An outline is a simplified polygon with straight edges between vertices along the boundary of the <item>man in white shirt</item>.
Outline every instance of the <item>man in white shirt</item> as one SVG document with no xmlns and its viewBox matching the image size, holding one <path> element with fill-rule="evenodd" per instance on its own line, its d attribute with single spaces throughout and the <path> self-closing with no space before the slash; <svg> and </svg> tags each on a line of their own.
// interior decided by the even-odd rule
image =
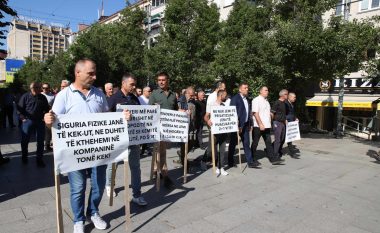
<svg viewBox="0 0 380 233">
<path fill-rule="evenodd" d="M 143 88 L 143 92 L 142 95 L 138 96 L 139 101 L 141 105 L 149 105 L 149 99 L 151 92 L 151 88 L 148 86 L 147 86 Z"/>
<path fill-rule="evenodd" d="M 211 112 L 211 106 L 216 105 L 217 101 L 217 94 L 219 90 L 225 90 L 226 88 L 226 86 L 224 82 L 223 81 L 219 81 L 215 84 L 215 88 L 214 92 L 209 95 L 207 99 L 206 106 L 206 112 Z M 207 170 L 206 162 L 210 161 L 211 159 L 211 132 L 209 129 L 209 138 L 208 147 L 204 154 L 204 155 L 201 161 L 201 169 L 203 170 Z M 224 105 L 227 106 L 229 105 Z"/>
<path fill-rule="evenodd" d="M 254 161 L 257 166 L 261 165 L 261 163 L 257 161 L 256 149 L 261 136 L 263 138 L 266 146 L 266 154 L 268 158 L 273 165 L 279 165 L 283 161 L 278 158 L 274 156 L 270 133 L 272 116 L 271 113 L 271 108 L 269 103 L 267 99 L 269 92 L 267 86 L 260 87 L 260 95 L 253 99 L 252 102 L 253 126 L 252 137 L 253 139 L 251 147 L 252 155 Z"/>
</svg>

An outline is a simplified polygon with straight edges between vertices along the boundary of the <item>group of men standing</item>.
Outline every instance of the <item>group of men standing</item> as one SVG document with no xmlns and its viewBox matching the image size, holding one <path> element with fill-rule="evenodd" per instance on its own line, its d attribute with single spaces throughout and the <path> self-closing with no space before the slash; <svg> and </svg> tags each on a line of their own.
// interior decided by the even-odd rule
<svg viewBox="0 0 380 233">
<path fill-rule="evenodd" d="M 133 74 L 128 73 L 122 76 L 120 89 L 115 91 L 111 83 L 107 83 L 104 88 L 104 93 L 92 85 L 96 79 L 96 65 L 91 59 L 82 59 L 75 64 L 75 80 L 72 84 L 62 83 L 63 89 L 56 95 L 52 95 L 49 91 L 49 85 L 35 82 L 30 85 L 30 91 L 21 97 L 18 106 L 22 123 L 22 163 L 28 163 L 28 144 L 32 133 L 37 132 L 37 165 L 41 167 L 45 166 L 42 159 L 45 133 L 48 135 L 45 147 L 50 150 L 51 133 L 50 129 L 56 118 L 56 114 L 99 113 L 103 112 L 116 111 L 118 105 L 159 105 L 161 109 L 176 110 L 186 112 L 189 116 L 191 123 L 190 130 L 196 132 L 196 146 L 206 149 L 203 145 L 203 128 L 205 124 L 209 127 L 213 124 L 213 120 L 210 116 L 212 106 L 236 106 L 238 118 L 239 134 L 242 142 L 247 163 L 249 168 L 256 168 L 260 166 L 256 152 L 257 147 L 260 137 L 264 139 L 266 146 L 266 154 L 272 164 L 282 164 L 282 147 L 284 140 L 286 122 L 295 120 L 294 109 L 295 94 L 291 92 L 288 99 L 288 91 L 284 90 L 280 91 L 280 97 L 271 108 L 267 99 L 268 95 L 268 87 L 261 87 L 259 96 L 250 103 L 247 98 L 249 89 L 248 84 L 242 82 L 239 86 L 239 93 L 230 98 L 227 97 L 225 82 L 217 82 L 213 93 L 205 101 L 205 92 L 200 90 L 196 93 L 193 87 L 188 87 L 180 98 L 169 87 L 169 74 L 162 72 L 156 75 L 157 88 L 152 92 L 149 86 L 142 89 L 136 87 L 137 81 Z M 84 224 L 87 216 L 97 229 L 106 229 L 107 224 L 99 214 L 99 205 L 105 189 L 108 196 L 117 194 L 111 193 L 112 165 L 105 165 L 67 173 L 68 174 L 71 196 L 70 200 L 74 218 L 74 233 L 84 233 Z M 147 204 L 141 193 L 141 181 L 140 156 L 147 150 L 151 154 L 153 145 L 131 145 L 128 149 L 128 160 L 131 172 L 131 183 L 133 195 L 132 201 L 142 207 Z M 218 135 L 209 135 L 215 138 L 216 143 L 219 147 L 217 159 L 217 175 L 228 175 L 224 163 L 225 152 L 228 152 L 228 167 L 235 166 L 234 158 L 238 137 L 236 133 Z M 163 179 L 164 186 L 168 189 L 175 188 L 174 182 L 169 178 L 166 153 L 168 144 L 164 141 L 154 144 L 154 149 L 159 152 L 160 157 L 154 171 L 157 175 L 157 170 L 161 171 L 155 179 Z M 85 201 L 86 181 L 87 177 L 91 177 L 91 188 L 87 208 L 85 213 Z M 210 144 L 200 165 L 205 168 L 205 163 L 209 160 L 211 149 Z M 272 146 L 270 135 L 273 121 L 275 140 Z M 182 163 L 185 151 L 182 146 L 179 155 Z M 124 110 L 124 115 L 127 120 L 131 117 L 128 110 Z M 252 132 L 253 141 L 250 146 L 250 132 Z M 229 139 L 230 144 L 227 151 L 226 143 Z"/>
</svg>

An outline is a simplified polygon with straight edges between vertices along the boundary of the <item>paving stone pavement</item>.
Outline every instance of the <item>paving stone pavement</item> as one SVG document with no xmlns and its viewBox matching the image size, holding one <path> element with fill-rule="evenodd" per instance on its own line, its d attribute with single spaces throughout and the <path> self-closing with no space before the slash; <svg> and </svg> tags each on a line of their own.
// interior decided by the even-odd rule
<svg viewBox="0 0 380 233">
<path fill-rule="evenodd" d="M 173 191 L 168 191 L 162 186 L 159 193 L 149 179 L 151 157 L 141 158 L 143 194 L 149 203 L 147 207 L 141 208 L 131 203 L 131 215 L 132 225 L 130 230 L 136 232 L 222 232 L 305 233 L 334 232 L 357 233 L 380 232 L 380 164 L 368 155 L 380 147 L 378 142 L 371 142 L 353 138 L 335 139 L 325 135 L 306 134 L 302 140 L 295 143 L 300 150 L 301 159 L 295 159 L 285 156 L 286 165 L 272 166 L 265 157 L 259 160 L 263 163 L 262 169 L 245 168 L 242 173 L 238 166 L 227 171 L 231 174 L 226 177 L 214 177 L 210 168 L 203 173 L 195 159 L 204 153 L 199 148 L 190 154 L 191 165 L 187 183 L 182 185 L 182 168 L 175 168 L 171 161 L 176 158 L 176 148 L 170 149 L 168 156 L 170 176 L 174 178 L 178 187 Z M 0 233 L 19 233 L 56 232 L 56 218 L 53 167 L 53 158 L 51 153 L 47 153 L 45 158 L 48 166 L 39 170 L 31 157 L 27 166 L 21 164 L 19 138 L 17 129 L 0 129 L 1 151 L 11 158 L 11 163 L 0 166 Z M 99 211 L 110 224 L 105 231 L 95 230 L 92 224 L 86 222 L 86 232 L 125 232 L 123 172 L 123 166 L 118 166 L 116 178 L 116 190 L 118 194 L 112 207 L 108 206 L 108 198 L 104 196 Z M 69 200 L 69 189 L 67 177 L 63 175 L 61 179 L 61 191 L 65 232 L 72 232 L 72 215 Z M 258 155 L 263 157 L 263 142 L 259 142 Z M 35 149 L 35 143 L 31 143 L 30 148 L 32 158 Z"/>
</svg>

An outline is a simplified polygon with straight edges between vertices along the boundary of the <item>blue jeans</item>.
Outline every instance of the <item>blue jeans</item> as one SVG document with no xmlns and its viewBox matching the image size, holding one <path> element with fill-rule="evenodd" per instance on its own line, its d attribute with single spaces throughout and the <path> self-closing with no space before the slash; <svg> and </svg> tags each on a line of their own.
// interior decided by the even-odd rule
<svg viewBox="0 0 380 233">
<path fill-rule="evenodd" d="M 30 137 L 34 134 L 36 134 L 37 147 L 36 156 L 37 154 L 37 159 L 41 159 L 43 155 L 44 148 L 45 126 L 44 122 L 42 120 L 40 121 L 33 121 L 29 119 L 26 119 L 26 120 L 22 122 L 21 131 L 21 139 L 22 157 L 26 158 L 28 155 L 28 146 L 30 139 Z"/>
<path fill-rule="evenodd" d="M 87 176 L 89 176 L 91 180 L 91 187 L 90 194 L 88 200 L 88 205 L 86 215 L 91 216 L 99 211 L 98 207 L 102 198 L 103 192 L 105 187 L 106 165 L 101 166 L 75 171 L 68 173 L 69 182 L 70 184 L 71 200 L 71 205 L 74 216 L 74 222 L 85 221 L 86 219 L 84 214 L 85 202 L 85 196 Z"/>
<path fill-rule="evenodd" d="M 140 146 L 138 145 L 133 145 L 128 147 L 128 160 L 130 168 L 131 174 L 131 183 L 133 195 L 133 197 L 137 198 L 141 196 L 141 179 L 140 158 Z M 106 182 L 106 186 L 111 186 L 112 174 L 112 164 L 107 165 Z"/>
</svg>

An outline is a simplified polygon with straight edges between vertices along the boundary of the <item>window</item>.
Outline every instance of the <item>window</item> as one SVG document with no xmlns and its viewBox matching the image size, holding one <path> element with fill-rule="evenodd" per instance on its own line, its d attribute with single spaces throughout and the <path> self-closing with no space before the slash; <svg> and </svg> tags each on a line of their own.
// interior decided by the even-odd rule
<svg viewBox="0 0 380 233">
<path fill-rule="evenodd" d="M 380 4 L 380 0 L 362 0 L 360 4 L 360 11 L 364 11 L 369 10 L 376 8 L 379 8 Z"/>
<path fill-rule="evenodd" d="M 346 7 L 348 7 L 348 14 L 350 11 L 350 4 L 351 0 L 338 0 L 338 4 L 337 2 L 335 14 L 337 16 L 343 15 L 342 16 L 344 15 L 345 6 L 345 2 L 347 3 Z M 366 0 L 362 0 L 364 1 Z"/>
</svg>

